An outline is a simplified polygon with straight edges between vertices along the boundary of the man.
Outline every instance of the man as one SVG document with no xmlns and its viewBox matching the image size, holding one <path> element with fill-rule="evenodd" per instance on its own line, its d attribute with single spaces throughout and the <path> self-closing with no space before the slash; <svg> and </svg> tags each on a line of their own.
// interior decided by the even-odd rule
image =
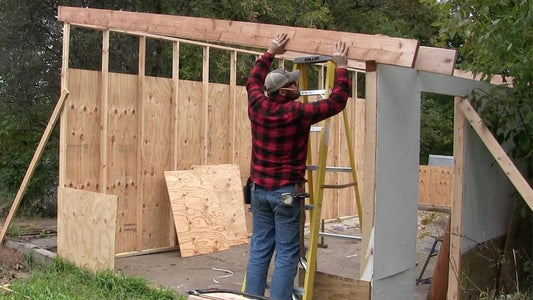
<svg viewBox="0 0 533 300">
<path fill-rule="evenodd" d="M 346 60 L 347 46 L 340 40 L 336 45 L 332 59 L 337 68 L 334 88 L 328 99 L 307 103 L 295 101 L 300 95 L 297 80 L 300 75 L 299 71 L 290 72 L 280 69 L 267 73 L 275 55 L 285 53 L 284 48 L 289 39 L 285 32 L 273 39 L 267 51 L 256 61 L 246 84 L 249 104 L 248 111 L 252 133 L 251 182 L 252 180 L 251 204 L 253 215 L 253 230 L 250 247 L 250 253 L 246 276 L 245 294 L 264 295 L 269 265 L 274 251 L 276 251 L 274 270 L 270 287 L 270 299 L 283 300 L 291 299 L 299 258 L 300 203 L 296 200 L 289 203 L 291 197 L 282 199 L 282 194 L 289 193 L 294 196 L 304 192 L 308 138 L 311 125 L 341 112 L 345 107 L 351 87 Z"/>
</svg>

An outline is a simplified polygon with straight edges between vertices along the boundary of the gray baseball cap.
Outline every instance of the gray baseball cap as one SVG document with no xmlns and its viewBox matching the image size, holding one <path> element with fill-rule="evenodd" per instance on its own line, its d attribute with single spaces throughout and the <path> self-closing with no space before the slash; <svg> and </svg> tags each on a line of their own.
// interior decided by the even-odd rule
<svg viewBox="0 0 533 300">
<path fill-rule="evenodd" d="M 271 93 L 276 91 L 290 83 L 295 82 L 299 78 L 300 74 L 300 70 L 296 70 L 291 72 L 289 72 L 283 69 L 274 70 L 267 74 L 265 81 L 265 86 L 267 93 Z"/>
</svg>

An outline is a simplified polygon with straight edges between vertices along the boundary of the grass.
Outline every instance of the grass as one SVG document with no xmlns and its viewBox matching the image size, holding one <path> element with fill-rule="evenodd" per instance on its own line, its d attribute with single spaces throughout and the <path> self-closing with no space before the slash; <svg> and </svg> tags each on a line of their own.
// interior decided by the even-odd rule
<svg viewBox="0 0 533 300">
<path fill-rule="evenodd" d="M 115 274 L 111 271 L 105 271 L 100 273 L 94 274 L 79 268 L 61 259 L 57 259 L 46 265 L 42 265 L 38 266 L 33 270 L 28 278 L 14 280 L 8 288 L 13 291 L 9 292 L 0 290 L 0 299 L 113 299 L 169 299 L 186 300 L 185 296 L 179 294 L 172 290 L 151 286 L 144 278 L 132 277 L 128 277 L 122 274 Z"/>
</svg>

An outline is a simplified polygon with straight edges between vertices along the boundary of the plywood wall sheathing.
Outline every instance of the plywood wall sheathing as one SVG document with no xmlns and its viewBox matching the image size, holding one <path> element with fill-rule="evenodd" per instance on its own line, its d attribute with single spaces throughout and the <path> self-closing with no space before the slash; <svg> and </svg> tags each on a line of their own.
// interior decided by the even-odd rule
<svg viewBox="0 0 533 300">
<path fill-rule="evenodd" d="M 100 137 L 101 133 L 100 129 L 101 109 L 101 73 L 97 71 L 90 71 L 73 69 L 69 69 L 68 74 L 69 79 L 68 84 L 71 88 L 71 94 L 65 105 L 62 123 L 66 131 L 65 140 L 65 165 L 64 186 L 72 188 L 96 192 L 100 190 Z"/>
<path fill-rule="evenodd" d="M 329 55 L 333 52 L 336 42 L 341 39 L 347 42 L 350 47 L 347 57 L 351 59 L 366 61 L 374 60 L 379 63 L 409 67 L 413 67 L 418 46 L 418 40 L 395 38 L 379 35 L 372 35 L 285 26 L 213 19 L 133 12 L 59 6 L 58 11 L 58 21 L 89 26 L 99 26 L 114 29 L 130 30 L 190 39 L 225 43 L 243 46 L 265 47 L 278 32 L 287 32 L 290 38 L 285 50 L 307 53 Z"/>
<path fill-rule="evenodd" d="M 139 103 L 131 99 L 138 99 L 138 89 L 134 88 L 123 89 L 122 87 L 136 87 L 138 77 L 124 74 L 113 74 L 109 79 L 108 119 L 107 150 L 108 156 L 107 181 L 108 179 L 107 193 L 118 196 L 117 217 L 117 253 L 130 251 L 136 245 L 138 230 L 138 207 L 139 203 L 138 176 L 139 169 L 137 160 L 139 148 L 137 129 L 139 121 Z"/>
<path fill-rule="evenodd" d="M 58 256 L 90 271 L 95 272 L 106 270 L 114 270 L 115 246 L 115 235 L 117 204 L 117 196 L 85 191 L 62 187 L 58 187 L 58 209 L 57 250 Z"/>
<path fill-rule="evenodd" d="M 143 218 L 147 222 L 143 222 L 141 230 L 144 249 L 168 247 L 174 233 L 170 231 L 172 219 L 169 213 L 171 209 L 166 189 L 163 171 L 172 168 L 172 138 L 171 134 L 172 120 L 172 80 L 167 78 L 147 77 L 145 79 L 146 86 L 143 88 L 144 94 L 141 99 L 144 113 L 142 144 L 142 163 L 140 171 L 142 175 L 143 193 L 141 200 Z"/>
</svg>

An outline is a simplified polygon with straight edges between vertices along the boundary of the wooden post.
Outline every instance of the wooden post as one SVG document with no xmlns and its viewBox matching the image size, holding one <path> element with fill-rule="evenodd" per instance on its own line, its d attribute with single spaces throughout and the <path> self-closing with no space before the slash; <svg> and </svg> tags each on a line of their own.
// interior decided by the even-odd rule
<svg viewBox="0 0 533 300">
<path fill-rule="evenodd" d="M 60 121 L 59 155 L 59 186 L 65 186 L 66 180 L 67 159 L 66 155 L 67 141 L 67 126 L 68 121 L 66 111 L 62 110 Z M 63 41 L 62 58 L 61 81 L 61 90 L 68 90 L 69 49 L 70 41 L 70 24 L 66 22 L 63 26 Z"/>
<path fill-rule="evenodd" d="M 364 162 L 364 169 L 363 188 L 365 192 L 362 205 L 363 214 L 360 217 L 365 219 L 364 227 L 361 227 L 362 237 L 361 253 L 360 274 L 364 273 L 368 262 L 368 258 L 366 254 L 372 229 L 374 225 L 375 193 L 376 182 L 375 181 L 376 170 L 377 132 L 377 107 L 378 103 L 377 90 L 377 70 L 374 63 L 366 72 L 365 89 L 365 95 L 366 99 L 365 108 L 365 119 L 366 119 L 364 151 L 365 155 Z"/>
<path fill-rule="evenodd" d="M 450 266 L 448 278 L 448 289 L 447 294 L 448 299 L 459 299 L 461 271 L 461 245 L 462 223 L 462 215 L 464 171 L 464 150 L 465 128 L 465 119 L 459 108 L 459 103 L 464 99 L 460 97 L 455 97 L 455 106 L 454 113 L 455 117 L 454 124 L 454 142 L 453 147 L 454 165 L 452 191 L 452 206 L 450 220 L 450 259 L 449 257 Z"/>
<path fill-rule="evenodd" d="M 138 109 L 137 136 L 137 145 L 138 149 L 137 158 L 137 164 L 138 168 L 137 173 L 137 186 L 138 190 L 137 195 L 137 239 L 136 250 L 140 251 L 144 249 L 143 244 L 143 191 L 144 187 L 143 180 L 143 166 L 142 162 L 143 152 L 143 142 L 145 137 L 144 128 L 144 101 L 145 79 L 146 57 L 146 37 L 142 35 L 139 39 L 138 68 L 138 92 L 137 101 L 139 102 Z"/>
<path fill-rule="evenodd" d="M 209 140 L 210 142 L 209 132 L 210 134 L 209 125 L 209 51 L 210 47 L 203 47 L 203 70 L 202 74 L 203 92 L 203 152 L 203 164 L 207 164 L 210 151 Z"/>
<path fill-rule="evenodd" d="M 100 187 L 99 189 L 101 193 L 106 194 L 107 192 L 107 156 L 108 151 L 107 146 L 108 142 L 107 138 L 108 128 L 108 114 L 109 80 L 109 41 L 110 31 L 108 30 L 103 31 L 102 52 L 102 68 L 101 72 L 102 76 L 101 89 L 101 134 L 100 138 L 101 142 L 100 153 Z"/>
</svg>

